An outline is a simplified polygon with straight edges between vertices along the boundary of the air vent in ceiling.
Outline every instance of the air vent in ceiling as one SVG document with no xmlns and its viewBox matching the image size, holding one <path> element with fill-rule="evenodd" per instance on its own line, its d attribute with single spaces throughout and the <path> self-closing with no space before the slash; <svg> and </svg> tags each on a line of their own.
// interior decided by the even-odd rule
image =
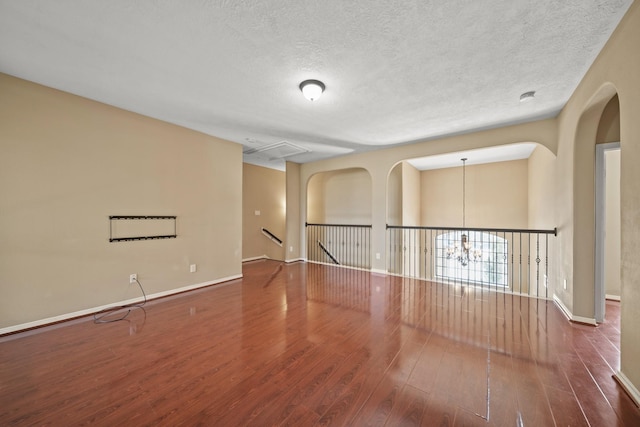
<svg viewBox="0 0 640 427">
<path fill-rule="evenodd" d="M 296 155 L 311 152 L 309 150 L 286 141 L 281 141 L 276 143 L 257 148 L 252 148 L 243 152 L 244 155 L 258 155 L 261 157 L 268 157 L 269 160 L 282 159 Z"/>
</svg>

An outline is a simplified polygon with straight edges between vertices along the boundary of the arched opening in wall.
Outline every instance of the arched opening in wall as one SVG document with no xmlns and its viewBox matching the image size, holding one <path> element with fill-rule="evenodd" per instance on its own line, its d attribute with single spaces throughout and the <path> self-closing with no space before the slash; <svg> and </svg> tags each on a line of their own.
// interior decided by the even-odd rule
<svg viewBox="0 0 640 427">
<path fill-rule="evenodd" d="M 599 145 L 620 141 L 620 112 L 617 94 L 613 85 L 605 84 L 593 97 L 579 119 L 574 147 L 573 206 L 573 282 L 570 290 L 573 301 L 573 317 L 577 319 L 595 323 L 605 321 L 605 293 L 606 286 L 603 280 L 604 276 L 605 241 L 600 223 L 605 226 L 604 218 L 605 212 L 596 210 L 596 203 L 604 204 L 596 187 L 606 184 L 602 177 L 597 185 L 596 168 L 597 156 L 601 156 L 600 163 L 604 162 L 606 147 Z M 619 265 L 615 274 L 619 275 Z"/>
<path fill-rule="evenodd" d="M 620 113 L 618 96 L 616 95 L 609 101 L 602 114 L 596 138 L 595 191 L 595 225 L 596 229 L 595 244 L 595 318 L 598 323 L 606 320 L 607 305 L 612 310 L 618 311 L 621 300 L 620 260 L 621 256 L 620 191 Z M 616 302 L 607 304 L 607 300 Z"/>
<path fill-rule="evenodd" d="M 308 261 L 367 269 L 371 268 L 372 191 L 371 174 L 365 168 L 351 168 L 342 170 L 324 172 L 313 175 L 309 180 L 307 186 L 307 210 L 306 227 L 307 257 Z"/>
<path fill-rule="evenodd" d="M 388 174 L 387 190 L 387 271 L 393 274 L 446 282 L 450 281 L 491 286 L 496 289 L 544 297 L 548 297 L 547 286 L 555 268 L 549 261 L 554 249 L 553 235 L 555 231 L 555 194 L 551 190 L 555 182 L 556 156 L 544 146 L 536 143 L 519 143 L 509 145 L 406 160 L 395 165 Z"/>
</svg>

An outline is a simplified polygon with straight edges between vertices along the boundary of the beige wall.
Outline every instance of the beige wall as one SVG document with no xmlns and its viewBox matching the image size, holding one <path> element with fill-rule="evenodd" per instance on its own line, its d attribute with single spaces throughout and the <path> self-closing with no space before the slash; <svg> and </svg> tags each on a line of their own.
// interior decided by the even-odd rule
<svg viewBox="0 0 640 427">
<path fill-rule="evenodd" d="M 421 172 L 409 163 L 404 161 L 402 164 L 402 203 L 403 207 L 402 214 L 402 225 L 407 226 L 419 226 L 421 219 L 421 207 L 422 203 L 421 184 Z"/>
<path fill-rule="evenodd" d="M 10 328 L 139 297 L 140 291 L 127 280 L 135 272 L 149 295 L 167 292 L 179 288 L 212 282 L 241 274 L 241 172 L 242 146 L 82 98 L 0 74 L 0 272 L 0 328 Z M 177 237 L 173 239 L 109 243 L 109 215 L 177 215 Z M 197 264 L 197 272 L 189 273 L 189 264 Z"/>
<path fill-rule="evenodd" d="M 606 211 L 605 216 L 606 221 L 605 228 L 605 291 L 607 296 L 620 297 L 621 293 L 620 272 L 620 259 L 621 255 L 620 248 L 620 161 L 621 150 L 609 150 L 605 152 L 605 168 L 606 172 L 605 185 L 605 207 Z"/>
<path fill-rule="evenodd" d="M 470 227 L 495 228 L 527 228 L 528 216 L 528 161 L 521 160 L 466 166 L 466 225 Z M 421 177 L 422 205 L 422 226 L 462 227 L 462 167 L 422 171 Z"/>
<path fill-rule="evenodd" d="M 402 180 L 403 176 L 403 161 L 395 165 L 389 174 L 387 192 L 388 196 L 387 213 L 387 224 L 395 226 L 399 226 L 402 225 L 403 217 L 403 184 Z"/>
<path fill-rule="evenodd" d="M 543 146 L 538 145 L 528 159 L 528 228 L 535 229 L 552 229 L 557 226 L 555 209 L 556 203 L 555 199 L 556 173 L 556 156 Z"/>
<path fill-rule="evenodd" d="M 286 172 L 243 163 L 243 184 L 242 188 L 243 208 L 243 259 L 250 259 L 264 256 L 278 260 L 284 260 L 284 247 L 277 244 L 262 233 L 262 227 L 268 230 L 284 242 L 285 238 L 286 188 Z"/>
<path fill-rule="evenodd" d="M 307 222 L 312 223 L 337 224 L 357 224 L 366 225 L 371 223 L 371 198 L 372 190 L 370 176 L 366 170 L 359 168 L 355 168 L 318 174 L 312 177 L 309 181 L 308 188 L 309 202 L 307 214 Z"/>
</svg>

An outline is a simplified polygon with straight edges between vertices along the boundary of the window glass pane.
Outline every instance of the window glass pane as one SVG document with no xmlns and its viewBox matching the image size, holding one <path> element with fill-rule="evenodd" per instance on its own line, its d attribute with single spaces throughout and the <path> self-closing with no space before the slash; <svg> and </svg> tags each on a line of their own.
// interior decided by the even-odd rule
<svg viewBox="0 0 640 427">
<path fill-rule="evenodd" d="M 508 283 L 508 247 L 507 240 L 491 233 L 476 231 L 463 232 L 459 231 L 453 231 L 436 236 L 436 250 L 435 255 L 436 277 L 444 279 L 459 280 L 467 282 L 482 283 L 506 287 Z"/>
</svg>

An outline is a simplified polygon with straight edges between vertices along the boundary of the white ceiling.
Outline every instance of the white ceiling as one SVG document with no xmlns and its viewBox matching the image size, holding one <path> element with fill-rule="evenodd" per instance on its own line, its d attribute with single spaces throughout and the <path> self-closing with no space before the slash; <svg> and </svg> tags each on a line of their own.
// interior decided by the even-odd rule
<svg viewBox="0 0 640 427">
<path fill-rule="evenodd" d="M 0 0 L 0 72 L 16 76 L 245 145 L 245 161 L 282 169 L 285 159 L 300 163 L 448 135 L 555 116 L 561 110 L 633 0 L 495 0 L 487 1 L 325 0 L 202 0 L 198 1 L 98 0 Z M 304 79 L 320 79 L 326 84 L 326 91 L 318 101 L 307 101 L 297 87 Z M 536 90 L 534 101 L 519 103 L 520 93 Z"/>
</svg>

